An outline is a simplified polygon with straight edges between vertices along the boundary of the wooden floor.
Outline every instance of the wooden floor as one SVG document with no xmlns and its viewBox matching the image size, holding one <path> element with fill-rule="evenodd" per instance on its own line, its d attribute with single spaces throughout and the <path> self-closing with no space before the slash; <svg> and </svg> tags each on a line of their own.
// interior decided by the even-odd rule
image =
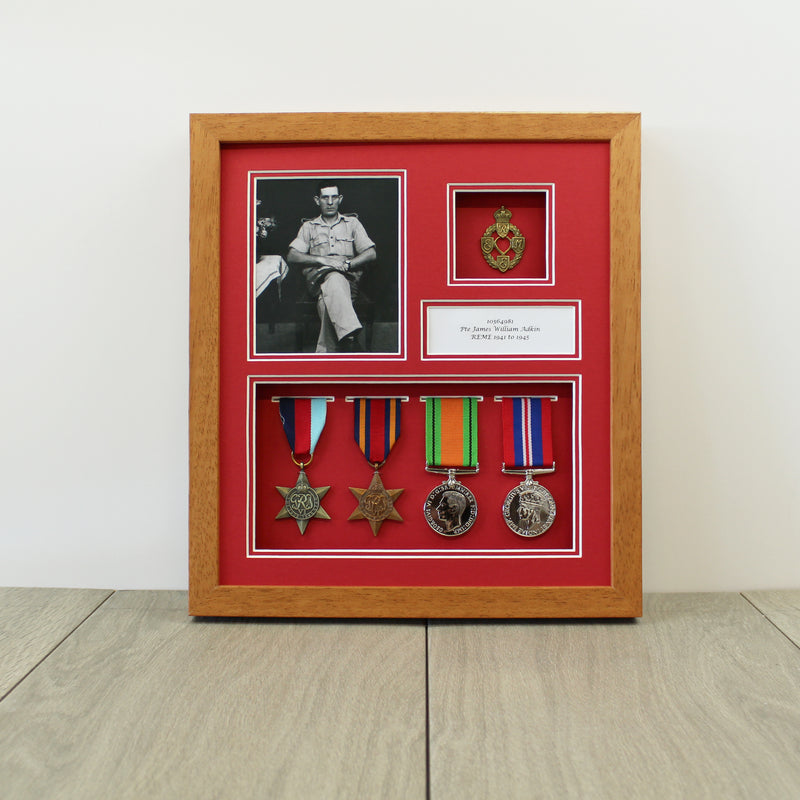
<svg viewBox="0 0 800 800">
<path fill-rule="evenodd" d="M 233 798 L 432 798 L 800 798 L 800 591 L 648 596 L 642 621 L 550 622 L 432 622 L 191 620 L 184 592 L 0 589 L 0 796 L 4 798 L 179 798 L 187 800 Z"/>
</svg>

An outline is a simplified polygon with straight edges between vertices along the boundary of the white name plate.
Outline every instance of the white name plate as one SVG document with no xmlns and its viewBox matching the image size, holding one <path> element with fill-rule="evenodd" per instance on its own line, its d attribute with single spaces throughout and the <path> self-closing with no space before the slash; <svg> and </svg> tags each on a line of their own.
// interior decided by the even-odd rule
<svg viewBox="0 0 800 800">
<path fill-rule="evenodd" d="M 462 356 L 499 356 L 573 358 L 580 357 L 577 350 L 578 336 L 578 304 L 574 303 L 487 306 L 449 304 L 445 305 L 426 304 L 427 357 Z"/>
</svg>

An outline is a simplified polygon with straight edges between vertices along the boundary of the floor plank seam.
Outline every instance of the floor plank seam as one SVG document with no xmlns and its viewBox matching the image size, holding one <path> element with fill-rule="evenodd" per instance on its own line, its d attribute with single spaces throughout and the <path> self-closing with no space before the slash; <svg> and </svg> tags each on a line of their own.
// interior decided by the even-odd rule
<svg viewBox="0 0 800 800">
<path fill-rule="evenodd" d="M 431 800 L 431 732 L 430 709 L 430 665 L 429 661 L 430 651 L 430 620 L 426 620 L 425 623 L 425 752 L 426 756 L 425 771 L 426 800 Z"/>
<path fill-rule="evenodd" d="M 64 636 L 45 654 L 22 676 L 0 696 L 0 703 L 2 702 L 51 656 L 114 595 L 116 591 L 112 591 L 103 599 L 76 625 Z"/>
<path fill-rule="evenodd" d="M 781 629 L 779 625 L 776 623 L 743 593 L 739 592 L 740 596 L 754 608 L 761 616 L 791 644 L 797 649 L 800 650 L 800 645 Z"/>
</svg>

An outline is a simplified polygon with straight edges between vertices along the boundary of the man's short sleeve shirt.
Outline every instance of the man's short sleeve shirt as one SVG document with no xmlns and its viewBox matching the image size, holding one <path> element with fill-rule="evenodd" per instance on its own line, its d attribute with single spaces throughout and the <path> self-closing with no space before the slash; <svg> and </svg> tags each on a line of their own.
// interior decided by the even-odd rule
<svg viewBox="0 0 800 800">
<path fill-rule="evenodd" d="M 341 255 L 347 257 L 353 257 L 376 245 L 368 236 L 364 227 L 354 215 L 340 215 L 333 224 L 329 225 L 322 219 L 321 215 L 314 219 L 303 222 L 297 236 L 289 246 L 298 252 L 313 255 Z"/>
</svg>

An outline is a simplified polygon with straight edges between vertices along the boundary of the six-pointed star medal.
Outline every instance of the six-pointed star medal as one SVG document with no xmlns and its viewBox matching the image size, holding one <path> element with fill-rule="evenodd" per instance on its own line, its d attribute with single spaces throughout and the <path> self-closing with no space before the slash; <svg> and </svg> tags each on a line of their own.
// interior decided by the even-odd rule
<svg viewBox="0 0 800 800">
<path fill-rule="evenodd" d="M 309 486 L 305 471 L 301 469 L 295 487 L 275 487 L 285 500 L 284 506 L 275 518 L 282 519 L 289 517 L 295 519 L 302 535 L 304 534 L 309 520 L 313 518 L 331 519 L 329 515 L 322 507 L 320 502 L 331 486 L 315 488 Z"/>
<path fill-rule="evenodd" d="M 395 521 L 403 521 L 401 517 L 394 507 L 394 501 L 405 490 L 401 489 L 386 490 L 378 473 L 376 470 L 367 489 L 349 488 L 359 502 L 358 506 L 350 516 L 349 520 L 367 519 L 376 537 L 383 522 L 387 519 Z"/>
</svg>

